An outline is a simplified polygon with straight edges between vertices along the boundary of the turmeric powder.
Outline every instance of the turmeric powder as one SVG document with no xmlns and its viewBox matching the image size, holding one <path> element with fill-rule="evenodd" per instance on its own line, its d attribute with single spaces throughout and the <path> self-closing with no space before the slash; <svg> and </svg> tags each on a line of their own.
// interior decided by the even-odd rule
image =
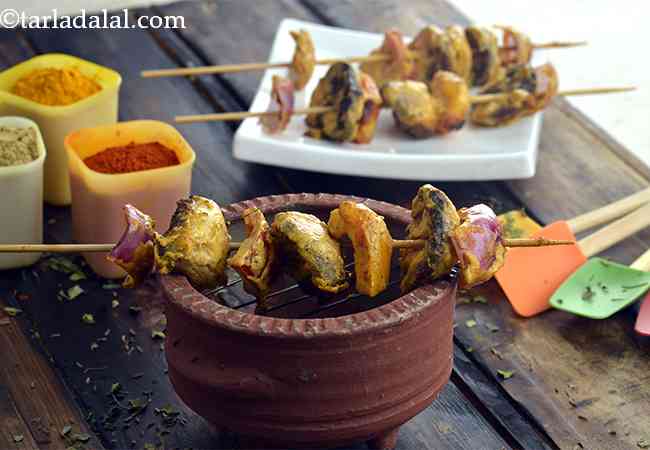
<svg viewBox="0 0 650 450">
<path fill-rule="evenodd" d="M 17 95 L 41 104 L 51 106 L 65 106 L 75 103 L 100 91 L 101 87 L 96 81 L 84 75 L 77 68 L 41 68 L 32 71 L 19 79 L 12 88 L 11 92 Z"/>
</svg>

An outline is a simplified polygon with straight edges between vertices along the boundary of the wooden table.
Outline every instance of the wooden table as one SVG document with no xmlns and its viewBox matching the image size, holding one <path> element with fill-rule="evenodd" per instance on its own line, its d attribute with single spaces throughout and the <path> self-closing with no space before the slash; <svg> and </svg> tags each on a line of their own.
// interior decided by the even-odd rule
<svg viewBox="0 0 650 450">
<path fill-rule="evenodd" d="M 75 282 L 46 262 L 29 269 L 4 272 L 0 278 L 0 302 L 24 311 L 14 318 L 0 310 L 0 448 L 64 449 L 75 443 L 77 448 L 151 448 L 163 441 L 166 448 L 242 448 L 237 436 L 217 432 L 178 401 L 167 379 L 164 354 L 150 332 L 163 328 L 160 297 L 152 285 L 133 291 L 106 288 L 105 281 L 94 278 Z M 491 282 L 479 290 L 489 303 L 460 304 L 457 308 L 453 375 L 436 402 L 402 428 L 398 449 L 479 449 L 523 448 L 532 449 L 640 449 L 650 442 L 650 362 L 647 344 L 633 334 L 634 315 L 627 310 L 606 321 L 589 321 L 554 310 L 527 321 L 515 316 L 497 285 Z M 373 0 L 303 0 L 248 1 L 235 0 L 180 3 L 160 8 L 130 11 L 134 15 L 184 15 L 187 30 L 0 31 L 0 64 L 5 68 L 39 53 L 66 52 L 115 68 L 124 76 L 119 119 L 153 118 L 170 121 L 173 115 L 247 109 L 262 74 L 252 73 L 195 79 L 142 80 L 139 76 L 140 69 L 265 60 L 278 22 L 286 16 L 376 32 L 395 26 L 409 36 L 425 24 L 466 23 L 466 19 L 442 0 Z M 584 212 L 646 187 L 649 181 L 619 155 L 620 147 L 558 99 L 545 114 L 537 176 L 531 180 L 439 184 L 459 207 L 484 200 L 500 211 L 523 207 L 542 224 Z M 192 189 L 196 193 L 210 197 L 223 204 L 267 194 L 295 191 L 348 193 L 403 204 L 410 199 L 419 183 L 324 175 L 243 163 L 231 158 L 231 143 L 236 124 L 215 123 L 186 126 L 181 129 L 198 154 Z M 50 242 L 69 242 L 71 229 L 68 208 L 46 208 L 46 239 Z M 649 246 L 650 232 L 644 232 L 607 252 L 607 256 L 628 264 Z M 79 283 L 86 292 L 73 301 L 58 301 L 57 292 Z M 128 409 L 127 399 L 151 399 L 146 410 Z M 83 313 L 94 314 L 95 326 L 81 322 Z M 496 370 L 512 370 L 515 375 L 504 381 Z M 112 389 L 125 409 L 112 408 Z M 465 326 L 468 319 L 477 320 L 478 326 Z"/>
</svg>

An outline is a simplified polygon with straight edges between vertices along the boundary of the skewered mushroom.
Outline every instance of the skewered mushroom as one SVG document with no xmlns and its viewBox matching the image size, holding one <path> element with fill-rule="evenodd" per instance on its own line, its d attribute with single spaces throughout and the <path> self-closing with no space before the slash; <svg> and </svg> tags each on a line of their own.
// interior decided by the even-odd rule
<svg viewBox="0 0 650 450">
<path fill-rule="evenodd" d="M 335 239 L 340 239 L 346 234 L 354 246 L 354 253 L 356 288 L 358 292 L 373 297 L 385 290 L 389 282 L 390 274 L 390 266 L 393 246 L 392 239 L 383 218 L 365 205 L 350 201 L 343 201 L 337 209 L 333 210 L 330 214 L 328 225 L 329 232 Z"/>
<path fill-rule="evenodd" d="M 261 211 L 257 208 L 249 208 L 244 211 L 242 216 L 246 229 L 247 236 L 235 254 L 227 260 L 228 265 L 240 274 L 245 291 L 256 297 L 259 305 L 264 306 L 264 299 L 269 292 L 272 279 L 276 271 L 276 254 L 272 239 L 270 227 Z"/>
<path fill-rule="evenodd" d="M 420 187 L 412 203 L 411 215 L 413 219 L 412 223 L 407 227 L 408 239 L 421 239 L 426 241 L 423 248 L 400 249 L 400 264 L 402 271 L 401 290 L 407 292 L 426 280 L 438 278 L 443 275 L 449 273 L 457 261 L 454 249 L 448 238 L 449 234 L 460 224 L 460 219 L 455 207 L 449 198 L 440 190 L 427 184 Z"/>
<path fill-rule="evenodd" d="M 438 103 L 429 91 L 428 86 L 424 83 L 416 81 L 396 81 L 386 84 L 382 89 L 382 96 L 386 104 L 391 108 L 394 120 L 398 128 L 410 135 L 417 138 L 424 138 L 434 135 L 439 119 L 439 114 L 440 108 Z"/>
<path fill-rule="evenodd" d="M 313 74 L 316 62 L 315 53 L 315 48 L 309 32 L 305 30 L 291 31 L 290 33 L 295 42 L 296 46 L 289 71 L 290 73 L 290 78 L 293 83 L 296 90 L 300 91 L 306 86 Z"/>
<path fill-rule="evenodd" d="M 532 41 L 527 35 L 508 26 L 500 26 L 496 28 L 503 30 L 503 44 L 499 51 L 500 60 L 502 65 L 506 66 L 528 64 L 531 60 L 534 47 Z"/>
<path fill-rule="evenodd" d="M 359 123 L 358 130 L 354 140 L 355 143 L 363 144 L 371 142 L 374 136 L 377 123 L 383 101 L 377 86 L 371 77 L 364 73 L 359 73 L 360 85 L 365 98 L 363 113 Z"/>
<path fill-rule="evenodd" d="M 499 82 L 485 88 L 481 93 L 504 93 L 509 94 L 493 101 L 473 105 L 470 115 L 472 123 L 482 126 L 499 126 L 509 124 L 523 117 L 531 115 L 545 108 L 557 93 L 558 89 L 558 76 L 552 64 L 548 63 L 534 69 L 528 66 L 516 66 L 509 69 L 505 78 Z"/>
<path fill-rule="evenodd" d="M 154 265 L 154 241 L 156 234 L 154 227 L 154 222 L 152 218 L 128 203 L 124 206 L 125 218 L 127 226 L 124 233 L 107 258 L 122 268 L 127 274 L 122 286 L 129 288 L 139 284 L 152 272 Z"/>
<path fill-rule="evenodd" d="M 422 29 L 408 46 L 408 49 L 418 56 L 414 59 L 414 65 L 413 70 L 409 78 L 413 80 L 426 82 L 432 79 L 433 75 L 440 70 L 449 70 L 451 67 L 451 58 L 452 56 L 450 39 L 443 30 L 435 26 L 431 25 Z"/>
<path fill-rule="evenodd" d="M 503 76 L 503 69 L 500 62 L 499 49 L 496 35 L 490 30 L 483 27 L 471 26 L 466 28 L 465 33 L 468 42 L 472 51 L 472 85 L 477 86 L 483 86 L 487 84 L 492 84 L 500 80 Z"/>
<path fill-rule="evenodd" d="M 308 114 L 306 120 L 308 128 L 306 135 L 311 137 L 336 141 L 368 142 L 370 137 L 366 131 L 359 134 L 359 129 L 362 124 L 368 127 L 368 123 L 363 120 L 370 120 L 373 116 L 364 114 L 370 109 L 375 107 L 375 103 L 379 101 L 379 97 L 374 95 L 376 88 L 370 78 L 362 78 L 353 67 L 345 63 L 338 63 L 333 65 L 319 82 L 311 98 L 310 107 L 325 106 L 333 108 L 329 112 Z"/>
<path fill-rule="evenodd" d="M 388 82 L 398 80 L 406 80 L 413 71 L 414 65 L 413 59 L 409 54 L 408 49 L 404 42 L 402 34 L 397 30 L 390 30 L 385 33 L 382 45 L 378 48 L 370 53 L 370 55 L 389 55 L 390 59 L 379 61 L 369 61 L 363 62 L 360 66 L 361 71 L 371 76 L 375 82 L 380 88 Z"/>
<path fill-rule="evenodd" d="M 392 108 L 393 116 L 397 126 L 411 136 L 418 138 L 423 138 L 443 134 L 462 128 L 465 122 L 467 114 L 470 108 L 470 100 L 469 91 L 464 80 L 453 73 L 446 71 L 438 71 L 434 76 L 429 86 L 423 83 L 414 81 L 392 82 L 384 86 L 382 93 L 385 103 Z"/>
<path fill-rule="evenodd" d="M 472 66 L 473 62 L 472 55 L 472 51 L 465 33 L 464 29 L 458 25 L 454 25 L 447 28 L 445 32 L 449 40 L 450 52 L 449 58 L 450 62 L 449 70 L 459 76 L 467 83 L 471 83 L 472 75 Z"/>
<path fill-rule="evenodd" d="M 225 281 L 226 258 L 229 251 L 230 236 L 221 209 L 214 201 L 194 194 L 187 199 L 178 200 L 177 208 L 172 217 L 170 227 L 165 234 L 156 236 L 155 254 L 156 258 L 156 268 L 162 275 L 174 272 L 186 275 L 190 282 L 198 288 L 212 288 Z"/>
<path fill-rule="evenodd" d="M 435 129 L 435 134 L 447 134 L 448 132 L 462 128 L 464 124 L 471 106 L 471 101 L 468 87 L 466 82 L 460 77 L 452 72 L 444 71 L 440 71 L 435 74 L 430 85 L 430 91 L 438 106 L 439 110 L 439 115 L 438 122 Z"/>
<path fill-rule="evenodd" d="M 331 293 L 337 293 L 349 287 L 344 267 L 344 263 L 339 244 L 330 236 L 326 224 L 313 215 L 299 212 L 283 212 L 276 215 L 271 227 L 273 239 L 277 247 L 278 255 L 292 276 L 299 281 L 308 280 L 317 288 L 323 291 Z"/>
<path fill-rule="evenodd" d="M 265 133 L 275 134 L 285 130 L 290 121 L 293 114 L 294 104 L 294 90 L 293 83 L 289 80 L 274 74 L 272 81 L 272 85 L 271 100 L 267 112 L 272 112 L 275 114 L 268 114 L 261 116 L 259 120 Z"/>
</svg>

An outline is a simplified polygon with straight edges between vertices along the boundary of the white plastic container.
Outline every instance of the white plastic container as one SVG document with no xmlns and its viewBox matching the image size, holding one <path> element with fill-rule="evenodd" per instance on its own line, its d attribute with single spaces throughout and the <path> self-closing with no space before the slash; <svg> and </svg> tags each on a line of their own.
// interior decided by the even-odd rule
<svg viewBox="0 0 650 450">
<path fill-rule="evenodd" d="M 73 56 L 62 54 L 44 54 L 30 59 L 0 73 L 0 115 L 24 116 L 34 120 L 39 126 L 47 146 L 48 154 L 45 164 L 44 189 L 45 202 L 56 205 L 69 205 L 71 201 L 67 157 L 64 145 L 65 136 L 74 130 L 108 124 L 116 123 L 118 115 L 118 100 L 121 77 L 118 73 L 110 69 Z M 96 81 L 102 88 L 99 92 L 68 106 L 49 106 L 40 104 L 11 93 L 11 89 L 20 78 L 36 69 L 49 68 L 65 68 L 74 67 L 86 76 Z"/>
<path fill-rule="evenodd" d="M 0 243 L 7 244 L 42 243 L 43 237 L 43 172 L 46 150 L 39 127 L 31 120 L 19 117 L 0 117 L 0 126 L 20 128 L 32 128 L 36 130 L 37 144 L 39 155 L 37 159 L 28 163 L 12 166 L 0 167 Z M 0 269 L 7 269 L 27 266 L 36 262 L 40 258 L 40 253 L 8 253 L 0 255 Z"/>
</svg>

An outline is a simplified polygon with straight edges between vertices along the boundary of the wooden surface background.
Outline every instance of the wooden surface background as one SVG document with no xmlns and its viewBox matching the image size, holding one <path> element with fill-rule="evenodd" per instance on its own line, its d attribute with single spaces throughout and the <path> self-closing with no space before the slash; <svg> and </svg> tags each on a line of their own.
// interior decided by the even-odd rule
<svg viewBox="0 0 650 450">
<path fill-rule="evenodd" d="M 103 289 L 104 281 L 92 277 L 79 283 L 87 292 L 74 301 L 58 302 L 57 292 L 74 284 L 66 275 L 49 269 L 46 261 L 31 269 L 4 272 L 0 278 L 0 301 L 25 311 L 14 319 L 0 312 L 0 343 L 5 360 L 0 368 L 0 448 L 68 448 L 72 433 L 89 433 L 88 448 L 142 448 L 148 443 L 165 447 L 220 448 L 243 447 L 237 436 L 218 432 L 179 402 L 166 376 L 164 356 L 150 331 L 164 327 L 160 295 L 151 284 L 135 291 Z M 438 400 L 403 428 L 397 445 L 401 449 L 600 448 L 629 450 L 650 441 L 650 403 L 648 343 L 633 335 L 634 314 L 627 310 L 606 321 L 590 321 L 553 310 L 531 320 L 516 317 L 496 284 L 489 283 L 478 291 L 489 303 L 458 304 L 454 373 Z M 189 79 L 144 80 L 138 76 L 141 69 L 266 60 L 278 23 L 286 16 L 379 33 L 394 26 L 411 36 L 425 24 L 467 23 L 452 7 L 444 1 L 352 0 L 303 0 L 245 1 L 231 0 L 180 3 L 153 9 L 133 10 L 133 14 L 182 14 L 189 28 L 180 32 L 169 30 L 0 31 L 0 64 L 5 68 L 39 53 L 66 52 L 112 67 L 124 76 L 119 119 L 154 118 L 171 122 L 173 115 L 247 109 L 260 80 L 260 72 Z M 492 204 L 499 211 L 522 207 L 542 224 L 571 217 L 648 186 L 648 180 L 614 153 L 613 144 L 559 98 L 545 113 L 537 175 L 534 179 L 502 182 L 438 183 L 459 207 L 480 201 Z M 236 124 L 212 123 L 181 127 L 181 131 L 198 154 L 191 190 L 223 204 L 267 194 L 286 192 L 338 192 L 406 204 L 420 183 L 344 177 L 273 168 L 232 160 L 231 146 Z M 71 239 L 69 211 L 64 208 L 46 208 L 46 240 L 65 243 Z M 145 412 L 126 422 L 130 412 L 119 408 L 117 420 L 105 420 L 115 402 L 110 393 L 112 385 L 120 383 L 123 404 L 134 398 L 152 398 Z M 649 246 L 650 234 L 646 231 L 606 252 L 605 256 L 628 264 Z M 181 416 L 167 427 L 159 409 L 168 404 Z M 94 313 L 96 325 L 84 325 L 80 319 L 83 313 Z M 502 381 L 496 372 L 502 369 L 515 371 L 513 377 Z M 136 349 L 127 354 L 122 336 Z M 63 439 L 59 433 L 70 423 L 72 430 Z M 471 318 L 479 324 L 469 329 L 464 323 Z M 111 300 L 117 298 L 121 305 L 113 310 Z M 89 345 L 104 337 L 95 351 Z M 137 315 L 128 307 L 142 307 Z"/>
</svg>

